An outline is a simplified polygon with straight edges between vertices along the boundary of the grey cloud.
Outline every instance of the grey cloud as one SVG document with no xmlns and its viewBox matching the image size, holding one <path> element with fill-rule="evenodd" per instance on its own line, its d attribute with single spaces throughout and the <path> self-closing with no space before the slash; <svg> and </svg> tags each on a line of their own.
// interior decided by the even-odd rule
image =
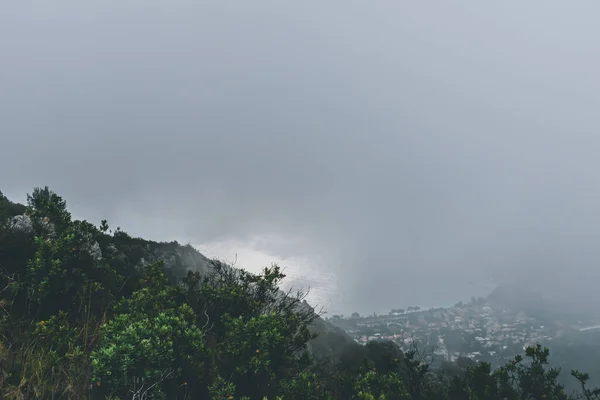
<svg viewBox="0 0 600 400">
<path fill-rule="evenodd" d="M 284 256 L 298 255 L 328 260 L 322 267 L 336 272 L 342 288 L 341 298 L 348 308 L 379 310 L 398 305 L 454 302 L 470 295 L 463 283 L 490 278 L 529 277 L 541 272 L 576 274 L 575 284 L 594 274 L 600 210 L 597 110 L 599 99 L 596 2 L 565 5 L 559 1 L 430 3 L 337 1 L 312 5 L 275 2 L 159 1 L 99 2 L 94 5 L 64 1 L 60 5 L 16 3 L 4 6 L 0 19 L 0 86 L 0 125 L 3 131 L 0 152 L 0 187 L 6 194 L 20 198 L 35 186 L 47 184 L 64 196 L 78 216 L 97 221 L 104 217 L 135 234 L 160 239 L 183 237 L 194 243 L 275 235 L 295 239 L 292 243 L 265 240 L 259 244 L 266 251 Z"/>
</svg>

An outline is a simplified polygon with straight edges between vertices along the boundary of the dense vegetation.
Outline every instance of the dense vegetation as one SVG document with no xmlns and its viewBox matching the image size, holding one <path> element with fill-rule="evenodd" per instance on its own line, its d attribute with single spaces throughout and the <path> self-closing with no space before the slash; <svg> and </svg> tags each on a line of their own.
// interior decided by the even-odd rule
<svg viewBox="0 0 600 400">
<path fill-rule="evenodd" d="M 414 399 L 570 399 L 556 379 L 560 371 L 547 366 L 548 350 L 538 346 L 493 372 L 488 364 L 463 365 L 449 364 L 433 371 L 429 356 L 415 349 L 404 354 L 391 342 L 377 342 L 359 347 L 328 327 L 303 300 L 303 293 L 281 292 L 278 285 L 284 277 L 277 265 L 267 268 L 260 274 L 251 274 L 214 260 L 194 271 L 155 251 L 157 247 L 181 249 L 177 243 L 158 244 L 131 237 L 119 229 L 112 231 L 105 220 L 99 226 L 72 219 L 64 200 L 47 188 L 34 190 L 25 206 L 13 203 L 0 194 L 0 397 L 10 399 L 55 398 L 88 399 L 356 399 L 371 400 Z M 599 398 L 598 392 L 585 389 L 586 375 L 574 371 L 573 376 L 583 384 L 578 398 Z"/>
</svg>

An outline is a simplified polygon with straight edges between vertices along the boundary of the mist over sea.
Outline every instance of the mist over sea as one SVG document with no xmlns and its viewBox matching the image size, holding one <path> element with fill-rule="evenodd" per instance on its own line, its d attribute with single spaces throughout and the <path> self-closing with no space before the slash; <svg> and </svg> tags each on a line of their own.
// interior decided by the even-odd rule
<svg viewBox="0 0 600 400">
<path fill-rule="evenodd" d="M 454 282 L 432 282 L 422 288 L 422 293 L 414 297 L 414 287 L 410 291 L 402 289 L 402 283 L 398 284 L 398 290 L 386 297 L 395 299 L 389 302 L 383 302 L 371 299 L 367 293 L 352 293 L 337 285 L 337 280 L 333 274 L 316 271 L 312 271 L 310 275 L 302 274 L 298 271 L 298 275 L 294 274 L 293 268 L 289 268 L 293 278 L 285 287 L 297 287 L 310 288 L 307 300 L 312 306 L 318 308 L 322 307 L 329 316 L 336 314 L 349 315 L 355 311 L 361 314 L 387 314 L 391 309 L 418 306 L 424 309 L 439 307 L 451 307 L 460 301 L 469 302 L 472 297 L 486 297 L 493 291 L 496 286 L 493 282 L 487 280 L 481 281 L 467 281 L 458 279 Z M 360 302 L 355 301 L 360 298 Z"/>
<path fill-rule="evenodd" d="M 317 258 L 306 258 L 292 257 L 283 259 L 259 250 L 245 242 L 214 242 L 201 244 L 196 246 L 203 254 L 234 264 L 251 272 L 258 273 L 265 267 L 275 263 L 281 267 L 286 276 L 281 286 L 285 290 L 290 289 L 308 291 L 306 298 L 309 304 L 318 310 L 322 309 L 328 315 L 340 314 L 349 315 L 355 311 L 361 314 L 387 314 L 391 309 L 418 306 L 424 309 L 435 307 L 450 307 L 460 301 L 467 302 L 473 297 L 485 297 L 493 291 L 495 284 L 482 274 L 478 276 L 465 276 L 448 272 L 433 276 L 422 273 L 411 274 L 412 278 L 394 280 L 394 274 L 379 273 L 382 285 L 376 285 L 370 290 L 359 290 L 348 285 L 348 281 L 341 279 L 345 272 L 343 268 L 334 269 L 329 267 L 328 261 Z M 365 270 L 365 274 L 373 273 Z"/>
</svg>

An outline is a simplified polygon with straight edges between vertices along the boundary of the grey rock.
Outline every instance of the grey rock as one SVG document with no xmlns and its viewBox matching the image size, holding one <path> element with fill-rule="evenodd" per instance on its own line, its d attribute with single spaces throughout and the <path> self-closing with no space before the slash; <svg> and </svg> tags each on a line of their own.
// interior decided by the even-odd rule
<svg viewBox="0 0 600 400">
<path fill-rule="evenodd" d="M 100 261 L 102 258 L 102 252 L 99 243 L 95 241 L 92 242 L 87 244 L 84 248 L 92 258 L 96 261 Z"/>
<path fill-rule="evenodd" d="M 108 254 L 113 256 L 117 254 L 118 253 L 118 249 L 117 248 L 114 244 L 111 243 L 107 246 L 106 251 Z"/>
<path fill-rule="evenodd" d="M 26 215 L 19 215 L 12 218 L 9 223 L 10 229 L 18 231 L 25 233 L 31 233 L 33 230 L 33 225 L 32 221 L 30 217 Z"/>
</svg>

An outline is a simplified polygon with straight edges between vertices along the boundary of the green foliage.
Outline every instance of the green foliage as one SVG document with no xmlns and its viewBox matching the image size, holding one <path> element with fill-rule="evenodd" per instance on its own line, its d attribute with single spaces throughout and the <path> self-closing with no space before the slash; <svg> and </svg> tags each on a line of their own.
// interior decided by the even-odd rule
<svg viewBox="0 0 600 400">
<path fill-rule="evenodd" d="M 330 394 L 327 389 L 323 377 L 323 375 L 311 370 L 306 370 L 295 376 L 288 377 L 281 381 L 283 398 L 299 398 L 309 400 L 326 399 L 331 398 Z"/>
<path fill-rule="evenodd" d="M 47 187 L 43 188 L 35 188 L 32 194 L 27 196 L 28 207 L 27 212 L 32 221 L 36 235 L 49 234 L 53 231 L 63 230 L 71 221 L 71 215 L 67 210 L 66 205 L 66 201 L 52 191 Z"/>
<path fill-rule="evenodd" d="M 560 370 L 548 366 L 549 351 L 537 345 L 495 371 L 486 363 L 455 365 L 439 373 L 431 369 L 431 358 L 415 349 L 404 353 L 392 342 L 373 342 L 363 347 L 329 330 L 304 301 L 304 293 L 283 292 L 278 288 L 285 276 L 276 264 L 256 275 L 213 260 L 204 272 L 188 271 L 177 252 L 194 250 L 173 243 L 154 243 L 130 236 L 119 228 L 112 232 L 104 219 L 98 227 L 84 221 L 73 221 L 64 200 L 47 188 L 33 190 L 26 207 L 9 202 L 0 192 L 0 397 L 10 399 L 40 398 L 93 399 L 119 399 L 322 400 L 462 399 L 466 400 L 569 399 L 558 379 Z M 599 399 L 600 391 L 586 388 L 590 376 L 574 370 L 572 374 L 580 387 L 580 399 Z M 315 340 L 314 327 L 327 331 Z M 26 225 L 18 230 L 11 221 L 18 220 Z M 22 219 L 8 220 L 22 214 Z"/>
<path fill-rule="evenodd" d="M 190 308 L 184 304 L 174 312 L 162 312 L 153 317 L 140 317 L 133 314 L 119 314 L 102 327 L 99 345 L 91 354 L 91 363 L 94 381 L 113 394 L 125 395 L 134 382 L 153 383 L 173 380 L 178 381 L 181 377 L 181 366 L 183 360 L 201 360 L 203 345 L 203 334 L 193 323 L 194 315 Z M 162 385 L 155 385 L 155 392 L 159 391 Z"/>
<path fill-rule="evenodd" d="M 535 347 L 527 347 L 525 356 L 529 358 L 529 363 L 524 363 L 524 359 L 519 355 L 511 362 L 493 373 L 498 377 L 503 387 L 501 387 L 502 394 L 512 394 L 516 393 L 520 398 L 527 399 L 549 398 L 559 400 L 568 398 L 562 385 L 558 384 L 557 379 L 560 373 L 559 369 L 547 367 L 548 362 L 549 350 L 538 345 Z M 509 387 L 505 382 L 517 382 Z"/>
<path fill-rule="evenodd" d="M 411 398 L 404 386 L 404 382 L 400 375 L 396 373 L 387 373 L 387 374 L 370 371 L 358 376 L 355 381 L 354 386 L 355 395 L 358 399 L 365 400 L 375 399 L 386 400 L 407 399 Z"/>
<path fill-rule="evenodd" d="M 236 391 L 236 386 L 233 382 L 227 381 L 218 375 L 208 389 L 209 395 L 212 400 L 230 400 L 234 398 Z"/>
<path fill-rule="evenodd" d="M 270 313 L 246 319 L 242 317 L 232 318 L 225 315 L 225 326 L 227 330 L 221 351 L 232 358 L 231 366 L 233 375 L 238 378 L 239 386 L 245 390 L 245 394 L 262 394 L 273 393 L 279 381 L 294 372 L 311 365 L 307 353 L 300 357 L 294 352 L 294 340 L 290 340 L 290 336 L 296 333 L 289 331 L 291 323 L 286 325 L 286 321 L 274 313 Z"/>
<path fill-rule="evenodd" d="M 95 229 L 91 224 L 76 222 L 67 226 L 64 230 L 60 231 L 49 237 L 36 236 L 34 240 L 37 250 L 28 264 L 23 282 L 23 288 L 27 290 L 30 307 L 43 318 L 62 310 L 70 311 L 70 315 L 75 315 L 74 308 L 80 309 L 87 303 L 91 302 L 90 306 L 97 309 L 106 307 L 113 300 L 116 289 L 122 280 L 112 268 L 107 263 L 94 259 L 90 249 L 94 244 L 94 237 L 97 233 Z"/>
</svg>

